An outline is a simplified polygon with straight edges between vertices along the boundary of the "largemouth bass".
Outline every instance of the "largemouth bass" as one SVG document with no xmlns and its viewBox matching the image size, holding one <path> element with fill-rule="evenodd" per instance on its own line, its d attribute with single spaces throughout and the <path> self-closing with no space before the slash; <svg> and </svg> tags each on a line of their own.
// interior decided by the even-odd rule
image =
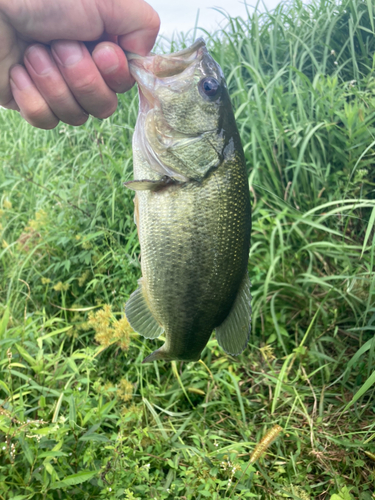
<svg viewBox="0 0 375 500">
<path fill-rule="evenodd" d="M 236 355 L 243 351 L 248 342 L 251 322 L 250 285 L 247 269 L 250 241 L 251 219 L 250 199 L 243 151 L 222 70 L 208 52 L 203 39 L 198 39 L 190 48 L 168 55 L 152 55 L 144 57 L 128 53 L 130 72 L 138 83 L 140 103 L 138 118 L 133 139 L 134 180 L 124 184 L 135 191 L 135 217 L 140 242 L 142 276 L 137 289 L 126 304 L 125 313 L 132 328 L 146 338 L 153 339 L 165 332 L 165 343 L 143 361 L 147 362 L 160 359 L 171 360 L 198 361 L 214 328 L 219 345 L 228 353 Z"/>
</svg>

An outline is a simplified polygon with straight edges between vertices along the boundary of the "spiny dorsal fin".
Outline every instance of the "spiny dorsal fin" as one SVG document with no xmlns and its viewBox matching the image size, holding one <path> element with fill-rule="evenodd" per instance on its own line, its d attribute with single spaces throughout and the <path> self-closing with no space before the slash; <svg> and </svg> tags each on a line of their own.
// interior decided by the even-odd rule
<svg viewBox="0 0 375 500">
<path fill-rule="evenodd" d="M 142 289 L 142 283 L 140 279 L 138 290 L 132 293 L 125 307 L 125 314 L 133 330 L 140 334 L 146 338 L 151 339 L 157 338 L 165 329 L 156 321 L 149 308 L 145 299 Z"/>
<path fill-rule="evenodd" d="M 219 344 L 227 354 L 238 355 L 246 348 L 249 339 L 251 328 L 251 297 L 250 290 L 251 284 L 246 270 L 246 274 L 241 285 L 234 303 L 229 314 L 222 324 L 218 327 L 216 327 L 216 337 Z"/>
</svg>

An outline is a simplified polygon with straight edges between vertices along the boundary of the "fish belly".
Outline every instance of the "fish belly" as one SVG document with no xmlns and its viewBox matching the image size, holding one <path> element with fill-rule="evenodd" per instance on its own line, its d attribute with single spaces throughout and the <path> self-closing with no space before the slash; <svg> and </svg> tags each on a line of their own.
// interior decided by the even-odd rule
<svg viewBox="0 0 375 500">
<path fill-rule="evenodd" d="M 142 284 L 148 305 L 157 322 L 164 327 L 166 338 L 165 350 L 173 359 L 196 360 L 205 346 L 213 329 L 224 321 L 230 310 L 247 269 L 251 226 L 249 194 L 245 169 L 240 156 L 229 163 L 224 162 L 201 182 L 193 181 L 154 192 L 148 191 L 137 191 L 138 211 L 138 227 L 141 250 Z"/>
</svg>

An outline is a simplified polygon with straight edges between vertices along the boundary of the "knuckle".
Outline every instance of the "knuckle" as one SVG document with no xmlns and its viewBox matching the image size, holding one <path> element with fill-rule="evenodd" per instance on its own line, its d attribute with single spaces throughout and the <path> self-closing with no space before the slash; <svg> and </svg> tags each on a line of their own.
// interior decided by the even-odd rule
<svg viewBox="0 0 375 500">
<path fill-rule="evenodd" d="M 74 83 L 74 91 L 80 94 L 89 95 L 94 94 L 97 90 L 98 84 L 98 80 L 95 74 L 91 74 L 89 73 L 82 79 Z"/>
<path fill-rule="evenodd" d="M 160 28 L 160 18 L 158 13 L 150 6 L 148 6 L 147 10 L 146 10 L 144 18 L 143 23 L 145 27 L 152 32 L 158 32 Z"/>
<path fill-rule="evenodd" d="M 69 95 L 65 88 L 60 88 L 56 86 L 50 90 L 49 101 L 54 102 L 64 105 L 68 100 L 70 96 Z"/>
<path fill-rule="evenodd" d="M 23 113 L 29 120 L 34 122 L 43 121 L 43 118 L 47 116 L 48 112 L 47 107 L 44 103 L 35 103 L 33 104 L 29 105 L 28 109 L 23 110 Z"/>
<path fill-rule="evenodd" d="M 152 16 L 151 14 L 150 22 L 149 26 L 152 31 L 158 32 L 160 28 L 160 24 L 161 24 L 159 15 L 154 9 Z"/>
</svg>

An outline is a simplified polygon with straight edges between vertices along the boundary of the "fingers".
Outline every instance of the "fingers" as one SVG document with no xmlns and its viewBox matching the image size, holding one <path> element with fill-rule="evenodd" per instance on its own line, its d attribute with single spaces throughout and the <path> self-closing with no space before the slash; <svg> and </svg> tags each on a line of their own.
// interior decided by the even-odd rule
<svg viewBox="0 0 375 500">
<path fill-rule="evenodd" d="M 154 11 L 152 7 L 145 2 L 143 2 L 143 8 L 139 7 L 140 10 L 138 18 L 140 22 L 136 29 L 130 29 L 122 35 L 118 37 L 118 43 L 123 49 L 140 55 L 147 55 L 151 51 L 153 47 L 160 28 L 160 18 L 156 11 Z"/>
<path fill-rule="evenodd" d="M 114 92 L 119 93 L 125 92 L 131 88 L 135 82 L 129 72 L 128 63 L 123 50 L 116 44 L 108 42 L 102 42 L 97 45 L 92 53 L 92 57 L 105 82 Z"/>
<path fill-rule="evenodd" d="M 90 2 L 82 0 L 41 0 L 36 3 L 0 0 L 0 105 L 20 111 L 28 122 L 40 128 L 52 128 L 61 120 L 69 124 L 78 125 L 86 121 L 88 113 L 101 119 L 110 116 L 117 107 L 116 93 L 127 91 L 134 83 L 129 71 L 126 58 L 121 48 L 144 55 L 151 50 L 156 38 L 160 24 L 158 14 L 143 0 L 97 0 Z M 49 41 L 61 38 L 90 41 L 96 45 L 91 55 L 84 43 L 66 40 L 53 41 L 48 48 Z M 120 46 L 113 42 L 117 39 Z M 20 65 L 23 59 L 25 67 Z"/>
<path fill-rule="evenodd" d="M 40 94 L 40 98 L 43 98 L 55 116 L 60 120 L 71 125 L 80 125 L 87 121 L 88 116 L 76 100 L 60 72 L 48 48 L 40 44 L 36 44 L 29 47 L 26 52 L 24 60 L 26 68 L 35 86 L 38 90 Z M 24 115 L 28 112 L 25 106 L 27 106 L 27 102 L 23 102 Z"/>
<path fill-rule="evenodd" d="M 63 78 L 76 100 L 86 112 L 98 118 L 105 118 L 111 115 L 115 110 L 117 106 L 117 96 L 106 84 L 85 45 L 81 42 L 64 40 L 60 41 L 52 42 L 51 49 L 52 55 Z"/>
<path fill-rule="evenodd" d="M 114 112 L 117 106 L 117 98 L 114 92 L 124 92 L 132 86 L 133 81 L 130 76 L 125 55 L 117 45 L 110 42 L 102 42 L 95 48 L 92 57 L 83 43 L 68 41 L 58 41 L 52 43 L 52 48 L 39 44 L 31 45 L 25 52 L 24 61 L 27 73 L 22 66 L 15 66 L 11 71 L 11 82 L 14 99 L 25 119 L 31 124 L 40 128 L 52 128 L 57 125 L 59 120 L 72 125 L 82 125 L 87 119 L 89 114 L 99 118 L 106 118 Z"/>
<path fill-rule="evenodd" d="M 6 103 L 5 102 L 3 107 L 6 107 L 4 108 L 17 111 L 21 111 L 20 110 L 16 102 L 12 97 L 11 100 Z"/>
<path fill-rule="evenodd" d="M 17 109 L 17 106 L 13 98 L 10 86 L 9 77 L 9 70 L 14 64 L 22 62 L 22 50 L 24 42 L 20 41 L 17 44 L 16 34 L 11 26 L 6 21 L 0 11 L 0 106 L 3 106 L 9 109 Z"/>
<path fill-rule="evenodd" d="M 159 30 L 160 24 L 159 16 L 149 4 L 143 0 L 55 0 L 21 1 L 0 0 L 0 16 L 3 11 L 6 18 L 10 20 L 15 29 L 32 40 L 47 44 L 52 40 L 63 39 L 90 41 L 98 40 L 103 32 L 125 38 L 120 40 L 120 45 L 127 50 L 145 56 L 153 47 Z"/>
<path fill-rule="evenodd" d="M 157 13 L 148 3 L 143 0 L 132 1 L 116 0 L 97 0 L 96 5 L 104 24 L 104 28 L 107 33 L 118 35 L 118 42 L 121 47 L 126 50 L 141 55 L 147 55 L 151 50 L 155 42 L 160 26 L 160 19 Z"/>
<path fill-rule="evenodd" d="M 58 124 L 58 120 L 44 99 L 41 95 L 23 66 L 17 65 L 10 70 L 10 85 L 13 96 L 20 110 L 21 115 L 33 126 L 45 129 L 52 129 Z"/>
</svg>

